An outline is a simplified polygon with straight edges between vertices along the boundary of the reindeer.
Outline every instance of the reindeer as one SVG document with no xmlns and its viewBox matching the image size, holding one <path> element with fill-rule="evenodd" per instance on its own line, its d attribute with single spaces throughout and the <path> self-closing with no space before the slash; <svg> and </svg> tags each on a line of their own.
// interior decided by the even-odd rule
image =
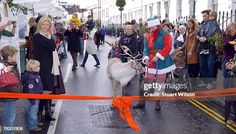
<svg viewBox="0 0 236 134">
<path fill-rule="evenodd" d="M 141 54 L 138 53 L 136 56 L 132 56 L 132 52 L 130 55 L 128 52 L 129 51 L 131 52 L 127 47 L 125 51 L 122 47 L 121 47 L 125 54 L 125 55 L 129 56 L 130 60 L 127 61 L 129 62 L 124 63 L 118 58 L 113 58 L 108 61 L 107 70 L 107 77 L 112 81 L 113 87 L 113 96 L 122 96 L 123 94 L 123 87 L 126 86 L 135 75 L 144 72 L 144 68 L 142 66 L 140 61 L 143 59 L 137 59 Z"/>
</svg>

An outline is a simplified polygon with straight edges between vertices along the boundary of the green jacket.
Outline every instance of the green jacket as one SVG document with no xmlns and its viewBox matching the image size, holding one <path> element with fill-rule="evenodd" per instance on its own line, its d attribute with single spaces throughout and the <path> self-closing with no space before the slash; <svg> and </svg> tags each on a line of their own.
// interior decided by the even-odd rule
<svg viewBox="0 0 236 134">
<path fill-rule="evenodd" d="M 0 39 L 1 41 L 1 36 L 12 37 L 14 36 L 11 32 L 4 29 L 5 30 L 0 31 Z"/>
<path fill-rule="evenodd" d="M 144 25 L 139 25 L 139 36 L 143 36 L 146 31 L 145 32 L 145 28 Z"/>
</svg>

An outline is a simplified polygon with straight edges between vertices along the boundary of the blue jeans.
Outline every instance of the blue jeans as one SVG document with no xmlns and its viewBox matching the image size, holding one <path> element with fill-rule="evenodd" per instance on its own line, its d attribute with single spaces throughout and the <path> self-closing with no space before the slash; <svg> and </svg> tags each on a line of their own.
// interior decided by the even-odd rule
<svg viewBox="0 0 236 134">
<path fill-rule="evenodd" d="M 32 105 L 30 100 L 29 99 L 28 110 L 28 126 L 30 130 L 36 127 L 36 125 L 38 122 L 38 114 L 37 116 L 39 105 L 39 100 L 35 100 L 34 99 L 35 103 L 36 104 Z"/>
<path fill-rule="evenodd" d="M 63 55 L 66 59 L 67 57 L 67 51 L 65 41 L 64 39 L 62 42 L 62 44 L 64 48 L 64 55 Z"/>
<path fill-rule="evenodd" d="M 3 102 L 4 104 L 4 109 L 3 122 L 3 126 L 8 127 L 14 127 L 14 123 L 16 114 L 16 102 L 14 101 L 12 102 Z M 14 134 L 14 132 L 12 131 L 8 131 L 4 132 L 4 134 Z"/>
<path fill-rule="evenodd" d="M 214 50 L 210 49 L 209 54 L 203 55 L 205 54 L 200 55 L 199 57 L 200 73 L 201 78 L 203 78 L 203 81 L 208 84 L 211 84 L 213 81 L 215 77 L 215 54 Z"/>
</svg>

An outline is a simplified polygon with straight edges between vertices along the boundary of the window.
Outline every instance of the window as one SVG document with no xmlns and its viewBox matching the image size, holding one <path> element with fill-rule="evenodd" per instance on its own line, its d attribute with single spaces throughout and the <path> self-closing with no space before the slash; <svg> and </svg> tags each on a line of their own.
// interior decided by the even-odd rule
<svg viewBox="0 0 236 134">
<path fill-rule="evenodd" d="M 150 13 L 149 17 L 151 18 L 153 15 L 153 6 L 151 6 L 153 5 L 149 6 L 149 13 Z"/>
<path fill-rule="evenodd" d="M 161 16 L 161 2 L 158 2 L 157 5 L 157 16 Z"/>
<path fill-rule="evenodd" d="M 177 17 L 181 17 L 182 15 L 182 0 L 177 0 Z"/>
<path fill-rule="evenodd" d="M 102 18 L 105 18 L 105 9 L 102 9 Z"/>
<path fill-rule="evenodd" d="M 165 18 L 168 18 L 169 16 L 169 3 L 170 2 L 166 1 L 164 3 L 165 14 Z M 181 11 L 182 9 L 182 1 L 181 3 Z M 177 5 L 177 10 L 178 8 L 178 3 Z M 179 0 L 181 1 L 183 0 Z M 161 15 L 160 14 L 160 16 L 161 16 Z"/>
<path fill-rule="evenodd" d="M 106 17 L 109 17 L 109 8 L 106 8 Z"/>
<path fill-rule="evenodd" d="M 145 5 L 145 13 L 144 11 L 145 15 L 144 17 L 146 18 L 143 20 L 147 20 L 147 5 Z"/>
<path fill-rule="evenodd" d="M 218 0 L 212 0 L 212 10 L 217 11 L 218 9 Z"/>
</svg>

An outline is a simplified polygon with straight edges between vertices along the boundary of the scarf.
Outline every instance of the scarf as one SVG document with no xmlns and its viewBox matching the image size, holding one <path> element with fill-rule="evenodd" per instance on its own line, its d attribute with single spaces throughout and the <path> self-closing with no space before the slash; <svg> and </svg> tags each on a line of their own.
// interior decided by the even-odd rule
<svg viewBox="0 0 236 134">
<path fill-rule="evenodd" d="M 51 39 L 52 36 L 50 35 L 52 34 L 40 32 L 41 35 L 49 39 Z"/>
<path fill-rule="evenodd" d="M 53 51 L 53 61 L 52 72 L 51 73 L 55 75 L 60 75 L 59 69 L 60 63 L 57 50 L 55 48 L 55 51 Z"/>
</svg>

